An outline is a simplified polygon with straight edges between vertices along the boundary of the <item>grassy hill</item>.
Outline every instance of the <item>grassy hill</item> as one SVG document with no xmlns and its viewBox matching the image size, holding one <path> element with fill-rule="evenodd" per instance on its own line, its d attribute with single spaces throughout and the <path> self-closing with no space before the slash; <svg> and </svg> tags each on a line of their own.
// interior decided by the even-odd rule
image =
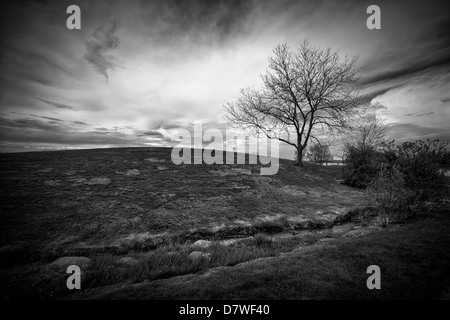
<svg viewBox="0 0 450 320">
<path fill-rule="evenodd" d="M 346 236 L 352 239 L 381 229 L 372 222 L 374 215 L 369 206 L 369 200 L 363 191 L 339 184 L 342 167 L 307 164 L 304 168 L 294 167 L 292 161 L 280 160 L 280 170 L 275 176 L 260 176 L 260 165 L 174 165 L 170 159 L 171 148 L 122 148 L 106 149 L 4 154 L 0 155 L 1 186 L 0 205 L 0 251 L 2 274 L 3 298 L 15 298 L 25 296 L 39 298 L 58 298 L 73 295 L 65 286 L 66 272 L 54 261 L 62 257 L 86 257 L 89 261 L 83 271 L 83 292 L 121 283 L 134 283 L 148 280 L 169 279 L 173 277 L 221 267 L 229 267 L 264 257 L 276 257 L 283 253 Z M 205 258 L 193 259 L 189 256 L 193 251 L 204 252 Z M 192 244 L 199 239 L 211 241 L 207 246 L 200 247 Z"/>
<path fill-rule="evenodd" d="M 246 227 L 261 225 L 288 228 L 300 227 L 307 222 L 325 223 L 359 205 L 363 205 L 365 200 L 363 191 L 339 185 L 340 169 L 336 167 L 320 167 L 316 165 L 308 165 L 304 168 L 293 167 L 290 161 L 282 160 L 278 174 L 274 176 L 260 176 L 259 165 L 174 165 L 170 158 L 171 148 L 130 148 L 12 154 L 1 155 L 1 202 L 2 218 L 1 246 L 38 241 L 42 245 L 74 244 L 81 242 L 90 244 L 112 242 L 122 237 L 142 233 L 176 235 L 188 235 L 197 231 L 204 237 L 207 232 L 209 237 L 227 237 L 227 227 L 235 227 L 234 232 L 246 232 Z"/>
</svg>

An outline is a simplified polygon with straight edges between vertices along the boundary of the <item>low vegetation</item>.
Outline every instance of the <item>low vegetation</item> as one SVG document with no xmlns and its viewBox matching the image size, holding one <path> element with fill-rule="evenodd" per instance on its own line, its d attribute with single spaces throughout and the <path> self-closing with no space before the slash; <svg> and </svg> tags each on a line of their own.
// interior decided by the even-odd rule
<svg viewBox="0 0 450 320">
<path fill-rule="evenodd" d="M 445 183 L 444 173 L 447 168 L 449 154 L 446 149 L 446 144 L 441 143 L 437 140 L 431 141 L 424 141 L 418 140 L 414 142 L 406 142 L 396 145 L 393 141 L 382 144 L 380 149 L 373 146 L 347 146 L 346 166 L 344 170 L 344 184 L 360 188 L 367 188 L 369 195 L 379 206 L 383 216 L 384 223 L 409 218 L 414 214 L 411 208 L 431 199 L 439 199 L 442 195 Z"/>
<path fill-rule="evenodd" d="M 315 232 L 309 232 L 297 237 L 288 237 L 280 239 L 274 239 L 267 235 L 261 233 L 229 245 L 216 241 L 211 243 L 205 248 L 200 248 L 188 243 L 181 245 L 175 245 L 163 246 L 151 251 L 129 251 L 126 257 L 111 254 L 91 255 L 89 265 L 83 269 L 83 292 L 104 286 L 113 285 L 120 283 L 130 284 L 169 278 L 208 270 L 212 268 L 234 266 L 240 263 L 266 257 L 276 256 L 284 252 L 288 252 L 301 246 L 310 246 L 322 239 L 336 237 L 330 230 Z M 60 269 L 54 269 L 50 267 L 26 273 L 6 288 L 8 298 L 37 298 L 42 299 L 67 297 L 74 293 L 66 289 L 66 280 L 68 276 Z M 191 252 L 201 252 L 202 256 L 195 258 L 191 257 Z"/>
<path fill-rule="evenodd" d="M 195 274 L 126 286 L 112 286 L 82 294 L 76 298 L 119 299 L 298 299 L 345 299 L 360 300 L 365 299 L 380 300 L 450 299 L 450 253 L 448 249 L 450 245 L 450 212 L 448 207 L 442 210 L 433 210 L 431 215 L 399 225 L 390 225 L 377 232 L 370 233 L 356 238 L 350 237 L 343 237 L 331 242 L 323 242 L 314 246 L 308 246 L 279 256 L 237 265 L 231 268 L 220 268 L 210 272 Z M 381 290 L 368 290 L 366 286 L 368 276 L 366 272 L 368 265 L 379 265 L 381 272 Z"/>
</svg>

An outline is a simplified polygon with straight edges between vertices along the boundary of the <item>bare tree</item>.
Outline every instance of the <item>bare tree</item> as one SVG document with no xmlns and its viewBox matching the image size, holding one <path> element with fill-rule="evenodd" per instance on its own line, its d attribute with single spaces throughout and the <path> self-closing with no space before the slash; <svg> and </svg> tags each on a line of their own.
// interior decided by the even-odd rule
<svg viewBox="0 0 450 320">
<path fill-rule="evenodd" d="M 298 155 L 297 160 L 297 165 L 303 166 L 302 162 L 304 151 L 310 139 L 317 141 L 324 132 L 339 131 L 346 127 L 348 120 L 356 114 L 361 106 L 362 97 L 352 88 L 357 80 L 356 57 L 350 60 L 346 57 L 342 62 L 337 52 L 333 52 L 330 47 L 324 50 L 313 46 L 306 40 L 295 51 L 291 50 L 287 44 L 278 45 L 273 51 L 274 55 L 269 58 L 269 66 L 265 74 L 261 76 L 263 84 L 262 89 L 258 91 L 252 88 L 241 89 L 241 94 L 235 103 L 226 102 L 225 107 L 228 112 L 227 118 L 234 126 L 244 130 L 250 130 L 257 134 L 264 134 L 270 139 L 275 139 L 295 147 Z"/>
<path fill-rule="evenodd" d="M 381 145 L 385 141 L 388 132 L 387 128 L 383 125 L 382 121 L 374 114 L 368 114 L 361 117 L 355 119 L 354 123 L 350 127 L 351 129 L 345 137 L 344 141 L 346 145 L 352 145 L 362 149 L 371 148 L 375 148 Z"/>
<path fill-rule="evenodd" d="M 319 163 L 321 165 L 324 163 L 328 164 L 328 162 L 332 161 L 333 157 L 330 151 L 330 149 L 328 145 L 321 145 L 317 143 L 316 143 L 309 146 L 307 156 L 307 158 L 311 161 L 315 163 Z"/>
</svg>

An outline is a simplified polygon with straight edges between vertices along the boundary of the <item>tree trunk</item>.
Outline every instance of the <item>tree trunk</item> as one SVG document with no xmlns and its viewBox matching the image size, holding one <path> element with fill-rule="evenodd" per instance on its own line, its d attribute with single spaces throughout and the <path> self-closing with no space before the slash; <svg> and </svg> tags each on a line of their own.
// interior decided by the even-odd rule
<svg viewBox="0 0 450 320">
<path fill-rule="evenodd" d="M 302 146 L 301 135 L 298 131 L 297 133 L 297 163 L 294 165 L 298 166 L 303 167 L 303 154 L 304 146 Z"/>
<path fill-rule="evenodd" d="M 298 149 L 297 152 L 297 163 L 294 165 L 302 167 L 304 166 L 303 161 L 303 149 Z"/>
</svg>

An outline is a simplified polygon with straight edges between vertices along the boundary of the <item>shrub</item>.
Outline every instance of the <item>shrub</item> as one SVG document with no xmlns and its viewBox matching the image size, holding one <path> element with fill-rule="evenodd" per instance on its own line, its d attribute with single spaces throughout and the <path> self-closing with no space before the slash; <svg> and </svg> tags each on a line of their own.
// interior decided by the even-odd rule
<svg viewBox="0 0 450 320">
<path fill-rule="evenodd" d="M 393 144 L 387 148 L 390 153 L 394 152 L 395 156 L 394 161 L 390 160 L 404 175 L 405 186 L 413 192 L 413 197 L 415 201 L 423 201 L 433 196 L 438 194 L 444 183 L 444 176 L 441 167 L 445 165 L 447 152 L 446 149 L 446 144 L 440 143 L 438 139 L 433 141 L 427 140 L 426 142 L 419 140 L 413 142 L 406 142 L 393 148 Z"/>
<path fill-rule="evenodd" d="M 385 161 L 383 153 L 379 152 L 372 147 L 360 147 L 348 145 L 346 147 L 346 155 L 344 159 L 344 165 L 345 163 L 344 172 L 343 183 L 350 186 L 364 189 L 375 179 L 380 169 L 379 165 Z"/>
<path fill-rule="evenodd" d="M 392 167 L 395 166 L 403 175 L 405 187 L 413 192 L 415 201 L 422 201 L 427 199 L 436 194 L 442 188 L 444 181 L 444 175 L 441 168 L 447 165 L 448 161 L 448 154 L 446 148 L 446 144 L 441 143 L 437 140 L 431 141 L 430 140 L 424 141 L 418 140 L 414 142 L 405 142 L 399 145 L 395 145 L 393 141 L 383 145 L 383 149 L 379 150 L 369 147 L 346 146 L 347 152 L 346 152 L 343 183 L 358 188 L 366 188 L 370 183 L 376 179 L 380 172 L 380 168 L 385 164 Z"/>
<path fill-rule="evenodd" d="M 384 223 L 409 217 L 411 213 L 409 209 L 410 205 L 419 204 L 428 199 L 441 195 L 445 181 L 443 168 L 448 164 L 448 153 L 446 149 L 446 144 L 441 143 L 437 140 L 431 141 L 424 141 L 418 140 L 414 142 L 405 142 L 396 146 L 393 141 L 383 145 L 382 149 L 378 151 L 373 148 L 351 146 L 347 146 L 347 156 L 345 160 L 346 166 L 344 173 L 344 183 L 351 186 L 362 188 L 369 187 L 369 192 L 374 200 L 381 207 Z"/>
<path fill-rule="evenodd" d="M 380 206 L 382 221 L 384 224 L 388 224 L 393 221 L 401 220 L 410 216 L 410 211 L 408 206 L 412 193 L 405 185 L 404 174 L 394 166 L 390 166 L 384 163 L 380 167 L 380 171 L 377 177 L 368 185 L 368 191 L 372 199 Z"/>
</svg>

